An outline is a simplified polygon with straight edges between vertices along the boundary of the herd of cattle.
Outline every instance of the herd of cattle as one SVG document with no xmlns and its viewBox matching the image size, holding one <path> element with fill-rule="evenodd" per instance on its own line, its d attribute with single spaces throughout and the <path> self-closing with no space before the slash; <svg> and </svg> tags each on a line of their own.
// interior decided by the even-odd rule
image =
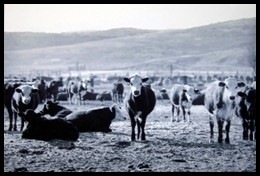
<svg viewBox="0 0 260 176">
<path fill-rule="evenodd" d="M 21 117 L 21 126 L 22 138 L 36 139 L 41 140 L 61 139 L 66 140 L 77 140 L 80 132 L 111 132 L 110 125 L 113 120 L 126 120 L 121 108 L 118 104 L 122 103 L 130 118 L 132 131 L 131 136 L 132 141 L 136 141 L 135 126 L 137 126 L 137 139 L 146 140 L 145 131 L 146 118 L 154 109 L 157 100 L 161 98 L 170 100 L 172 108 L 171 121 L 182 121 L 192 122 L 191 106 L 199 99 L 199 104 L 204 105 L 208 112 L 210 131 L 210 142 L 213 142 L 213 136 L 214 118 L 216 118 L 218 129 L 218 142 L 223 143 L 223 132 L 224 122 L 226 123 L 225 130 L 226 135 L 225 142 L 230 144 L 229 134 L 232 117 L 236 116 L 242 119 L 243 135 L 243 140 L 256 140 L 256 81 L 249 85 L 233 77 L 229 77 L 222 81 L 218 80 L 210 82 L 205 89 L 201 91 L 190 85 L 184 84 L 173 84 L 169 95 L 164 88 L 160 90 L 160 96 L 158 97 L 153 88 L 148 82 L 149 78 L 142 78 L 140 75 L 136 74 L 122 79 L 130 86 L 130 90 L 124 97 L 124 87 L 122 82 L 114 83 L 112 90 L 101 93 L 102 94 L 87 91 L 87 82 L 77 79 L 64 82 L 61 80 L 53 80 L 47 83 L 42 80 L 33 82 L 26 82 L 6 81 L 4 84 L 4 104 L 8 112 L 9 118 L 9 131 L 17 131 L 17 116 Z M 115 103 L 109 107 L 99 107 L 85 111 L 73 111 L 59 104 L 61 94 L 66 96 L 64 99 L 69 101 L 70 104 L 82 104 L 86 100 L 111 100 Z M 40 103 L 44 103 L 43 109 L 38 112 L 34 112 Z M 24 131 L 24 122 L 28 123 Z M 47 114 L 52 117 L 46 117 Z"/>
</svg>

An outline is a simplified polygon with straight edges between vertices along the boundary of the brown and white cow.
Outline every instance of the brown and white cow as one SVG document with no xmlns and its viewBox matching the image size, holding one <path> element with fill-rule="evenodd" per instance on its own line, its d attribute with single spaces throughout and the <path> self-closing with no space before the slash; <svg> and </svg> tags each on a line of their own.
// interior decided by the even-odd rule
<svg viewBox="0 0 260 176">
<path fill-rule="evenodd" d="M 208 85 L 205 92 L 205 99 L 204 103 L 206 108 L 207 109 L 209 114 L 210 134 L 210 142 L 213 142 L 213 132 L 214 122 L 214 118 L 215 116 L 218 124 L 218 142 L 222 144 L 223 138 L 223 127 L 225 121 L 226 123 L 226 128 L 225 126 L 226 136 L 225 141 L 226 143 L 230 143 L 229 135 L 231 120 L 234 115 L 235 108 L 236 104 L 235 102 L 235 98 L 237 94 L 245 85 L 243 82 L 238 82 L 237 79 L 233 78 L 227 78 L 223 81 L 216 81 Z"/>
<path fill-rule="evenodd" d="M 190 111 L 192 104 L 192 102 L 195 98 L 197 96 L 200 94 L 198 89 L 195 89 L 194 87 L 187 85 L 183 85 L 175 84 L 172 88 L 170 94 L 170 99 L 172 106 L 172 112 L 171 121 L 180 121 L 179 114 L 180 116 L 180 108 L 182 109 L 183 115 L 183 120 L 186 121 L 186 111 L 188 115 L 187 121 L 189 122 L 191 121 L 190 116 Z M 177 110 L 177 114 L 175 118 L 174 117 L 174 113 L 175 109 Z"/>
</svg>

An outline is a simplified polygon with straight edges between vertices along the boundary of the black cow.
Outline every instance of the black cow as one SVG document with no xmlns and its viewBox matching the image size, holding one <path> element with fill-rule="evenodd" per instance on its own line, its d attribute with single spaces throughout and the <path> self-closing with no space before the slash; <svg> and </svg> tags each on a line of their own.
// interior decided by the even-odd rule
<svg viewBox="0 0 260 176">
<path fill-rule="evenodd" d="M 82 97 L 83 101 L 86 100 L 96 100 L 97 98 L 98 93 L 97 93 L 86 91 L 84 95 Z"/>
<path fill-rule="evenodd" d="M 237 98 L 236 109 L 235 114 L 242 119 L 243 123 L 243 140 L 248 140 L 248 136 L 250 141 L 256 139 L 256 89 L 255 89 L 251 87 L 247 87 L 243 90 L 245 91 L 238 92 L 237 95 L 241 98 Z M 249 131 L 249 136 L 248 134 Z M 255 139 L 254 137 L 255 135 Z"/>
<path fill-rule="evenodd" d="M 152 89 L 149 88 L 142 85 L 142 83 L 147 81 L 150 78 L 143 78 L 140 76 L 136 74 L 128 78 L 124 78 L 125 81 L 131 85 L 131 90 L 129 94 L 125 97 L 125 104 L 126 108 L 131 120 L 132 131 L 131 138 L 132 141 L 135 141 L 135 127 L 137 123 L 137 139 L 139 139 L 141 133 L 141 140 L 146 140 L 145 136 L 145 132 L 144 130 L 147 116 L 152 112 L 154 108 L 156 103 L 156 99 L 155 94 Z"/>
<path fill-rule="evenodd" d="M 26 85 L 20 85 L 20 86 L 16 88 L 11 101 L 13 114 L 14 120 L 14 129 L 12 130 L 16 131 L 17 129 L 17 124 L 16 126 L 17 118 L 17 114 L 21 112 L 25 112 L 27 109 L 31 109 L 35 110 L 38 107 L 39 101 L 38 89 L 33 88 L 32 86 Z M 21 118 L 21 129 L 20 129 L 22 132 L 24 125 L 24 118 Z M 13 129 L 12 128 L 12 124 L 10 124 L 10 126 L 9 130 Z M 10 122 L 12 121 L 11 119 Z"/>
<path fill-rule="evenodd" d="M 29 139 L 33 139 L 42 140 L 46 141 L 54 139 L 59 139 L 72 141 L 76 141 L 79 137 L 79 133 L 77 129 L 72 123 L 65 120 L 61 118 L 57 118 L 49 119 L 45 117 L 43 117 L 40 113 L 36 113 L 32 110 L 30 109 L 23 112 L 19 112 L 19 116 L 23 117 L 28 123 L 27 127 L 24 132 L 23 130 L 22 137 L 22 138 Z"/>
<path fill-rule="evenodd" d="M 78 128 L 79 132 L 109 132 L 113 131 L 109 128 L 112 121 L 115 120 L 124 120 L 126 119 L 122 112 L 122 111 L 117 104 L 114 104 L 110 107 L 105 107 L 94 109 L 93 109 L 86 111 L 80 111 L 74 112 L 66 116 L 65 119 L 71 122 Z"/>
<path fill-rule="evenodd" d="M 123 102 L 123 98 L 124 88 L 123 83 L 117 82 L 119 83 L 115 83 L 113 84 L 112 93 L 113 101 L 117 103 L 121 103 Z"/>
<path fill-rule="evenodd" d="M 38 91 L 39 95 L 40 103 L 44 103 L 45 102 L 47 97 L 46 96 L 46 84 L 44 80 L 42 78 L 40 82 L 38 85 Z"/>
<path fill-rule="evenodd" d="M 105 91 L 97 95 L 96 99 L 102 101 L 111 101 L 112 99 L 111 93 L 107 91 Z"/>
<path fill-rule="evenodd" d="M 47 114 L 53 117 L 54 116 L 61 118 L 63 118 L 69 114 L 73 113 L 72 112 L 71 110 L 67 108 L 60 105 L 59 104 L 58 102 L 47 101 L 44 105 L 42 111 L 41 109 L 39 113 L 42 115 L 46 115 Z"/>
<path fill-rule="evenodd" d="M 59 93 L 59 87 L 62 87 L 63 85 L 62 79 L 58 80 L 54 80 L 50 81 L 47 85 L 46 92 L 47 95 L 46 95 L 48 99 L 52 98 L 54 102 L 55 102 L 57 98 L 57 94 Z"/>
</svg>

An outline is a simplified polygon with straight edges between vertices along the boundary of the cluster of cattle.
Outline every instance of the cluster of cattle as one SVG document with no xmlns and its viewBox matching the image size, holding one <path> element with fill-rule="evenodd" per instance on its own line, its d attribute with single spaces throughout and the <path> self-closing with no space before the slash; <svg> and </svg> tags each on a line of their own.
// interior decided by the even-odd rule
<svg viewBox="0 0 260 176">
<path fill-rule="evenodd" d="M 77 140 L 80 132 L 89 132 L 94 131 L 111 132 L 110 125 L 113 120 L 126 120 L 119 106 L 115 103 L 109 107 L 100 107 L 84 111 L 73 111 L 58 104 L 55 97 L 58 93 L 58 89 L 61 85 L 62 80 L 49 82 L 46 90 L 47 95 L 52 95 L 54 101 L 46 101 L 42 110 L 37 113 L 35 110 L 41 101 L 40 96 L 40 87 L 24 83 L 8 82 L 4 84 L 5 94 L 5 106 L 9 114 L 10 123 L 9 124 L 9 130 L 16 130 L 17 113 L 21 118 L 21 124 L 22 138 L 46 140 L 54 139 Z M 174 84 L 168 97 L 170 100 L 172 108 L 171 121 L 180 121 L 182 116 L 183 121 L 191 122 L 191 107 L 194 101 L 199 97 L 203 100 L 203 104 L 207 110 L 209 115 L 210 133 L 210 142 L 213 141 L 213 136 L 214 118 L 216 118 L 218 127 L 218 142 L 222 144 L 223 138 L 223 130 L 224 122 L 226 122 L 225 131 L 226 135 L 225 142 L 230 144 L 229 133 L 232 116 L 237 116 L 243 120 L 243 140 L 256 140 L 256 82 L 254 81 L 252 85 L 247 85 L 243 82 L 239 82 L 236 78 L 227 78 L 223 81 L 215 81 L 207 85 L 207 88 L 202 92 L 192 86 L 188 85 Z M 119 102 L 123 102 L 126 110 L 130 118 L 132 131 L 131 136 L 132 141 L 136 141 L 135 126 L 137 126 L 137 139 L 146 140 L 145 131 L 145 127 L 147 116 L 153 111 L 156 104 L 156 97 L 155 92 L 147 82 L 150 78 L 142 78 L 140 75 L 136 74 L 129 77 L 125 77 L 124 81 L 130 85 L 130 90 L 123 100 L 123 95 L 124 87 L 122 83 L 114 84 L 113 91 L 113 97 Z M 78 80 L 68 81 L 67 88 L 70 102 L 73 102 L 73 95 L 78 95 L 81 101 L 81 90 L 87 89 L 84 81 Z M 26 129 L 23 132 L 24 121 L 28 122 Z M 160 91 L 168 95 L 164 89 Z M 47 114 L 53 118 L 46 118 Z M 13 116 L 15 121 L 13 127 Z M 182 115 L 179 114 L 182 110 Z"/>
</svg>

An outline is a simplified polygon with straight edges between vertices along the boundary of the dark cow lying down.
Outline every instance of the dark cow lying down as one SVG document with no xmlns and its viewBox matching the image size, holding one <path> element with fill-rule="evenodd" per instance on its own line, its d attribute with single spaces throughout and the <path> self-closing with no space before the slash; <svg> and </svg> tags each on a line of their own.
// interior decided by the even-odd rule
<svg viewBox="0 0 260 176">
<path fill-rule="evenodd" d="M 122 111 L 117 104 L 114 104 L 110 107 L 105 107 L 94 109 L 93 109 L 86 111 L 80 111 L 74 112 L 66 116 L 65 119 L 71 122 L 77 127 L 79 132 L 109 132 L 113 131 L 109 128 L 112 121 L 115 120 L 125 120 L 126 118 L 122 113 Z"/>
<path fill-rule="evenodd" d="M 72 123 L 60 118 L 50 119 L 43 117 L 40 113 L 36 113 L 32 110 L 30 109 L 25 112 L 26 113 L 23 112 L 19 113 L 19 116 L 23 117 L 25 120 L 29 122 L 26 129 L 24 130 L 22 134 L 22 138 L 29 139 L 34 139 L 47 141 L 50 140 L 55 139 L 70 140 L 75 141 L 79 138 L 79 133 L 77 129 Z"/>
<path fill-rule="evenodd" d="M 61 118 L 63 118 L 69 114 L 73 112 L 69 109 L 58 104 L 60 103 L 57 102 L 47 101 L 44 105 L 42 110 L 39 112 L 41 115 L 45 115 L 47 114 L 53 117 L 53 116 Z"/>
</svg>

